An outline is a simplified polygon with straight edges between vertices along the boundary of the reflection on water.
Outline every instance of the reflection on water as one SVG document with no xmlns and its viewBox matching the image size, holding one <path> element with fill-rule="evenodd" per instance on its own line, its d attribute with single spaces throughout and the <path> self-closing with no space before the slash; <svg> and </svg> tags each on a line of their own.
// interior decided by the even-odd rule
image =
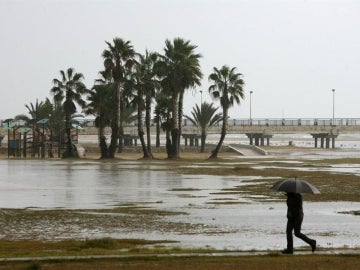
<svg viewBox="0 0 360 270">
<path fill-rule="evenodd" d="M 186 187 L 188 182 L 197 189 L 208 189 L 210 185 L 212 189 L 217 190 L 228 186 L 227 182 L 222 181 L 221 177 L 206 176 L 205 181 L 195 181 L 187 176 L 171 173 L 171 167 L 168 171 L 165 165 L 161 166 L 162 170 L 150 170 L 158 167 L 158 164 L 144 164 L 137 162 L 104 163 L 95 161 L 38 161 L 28 160 L 24 161 L 2 160 L 0 164 L 0 193 L 1 203 L 0 208 L 24 208 L 28 207 L 84 209 L 111 207 L 125 203 L 131 203 L 165 201 L 176 203 L 176 197 L 169 190 Z M 201 180 L 203 176 L 194 176 Z"/>
<path fill-rule="evenodd" d="M 181 180 L 181 176 L 158 171 L 148 170 L 139 164 L 133 163 L 109 163 L 73 161 L 20 161 L 2 160 L 0 163 L 0 186 L 1 208 L 22 208 L 26 207 L 57 208 L 97 208 L 108 207 L 127 202 L 141 202 L 152 201 L 162 199 L 166 196 L 166 190 L 180 185 Z"/>
</svg>

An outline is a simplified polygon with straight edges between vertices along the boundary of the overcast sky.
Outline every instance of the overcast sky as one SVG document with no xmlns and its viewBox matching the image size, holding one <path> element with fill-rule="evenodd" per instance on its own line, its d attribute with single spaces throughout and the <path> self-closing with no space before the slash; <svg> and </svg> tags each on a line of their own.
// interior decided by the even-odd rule
<svg viewBox="0 0 360 270">
<path fill-rule="evenodd" d="M 335 117 L 360 117 L 360 1 L 340 0 L 336 1 L 292 0 L 285 1 L 267 0 L 89 0 L 46 1 L 42 0 L 0 0 L 0 74 L 1 78 L 0 105 L 0 119 L 11 118 L 18 114 L 27 113 L 25 105 L 51 97 L 52 78 L 59 78 L 59 71 L 71 67 L 84 74 L 86 86 L 90 88 L 103 67 L 102 52 L 106 47 L 105 41 L 118 37 L 131 41 L 137 51 L 143 53 L 146 49 L 162 53 L 166 39 L 181 37 L 198 46 L 197 51 L 202 55 L 201 66 L 204 76 L 202 86 L 187 93 L 184 111 L 188 115 L 195 103 L 200 103 L 200 89 L 204 101 L 212 102 L 208 92 L 208 77 L 214 67 L 220 67 L 225 64 L 238 69 L 245 81 L 245 100 L 230 111 L 230 118 L 248 118 L 250 113 L 250 91 L 254 91 L 251 100 L 252 118 L 331 118 L 333 111 L 333 96 L 335 101 Z"/>
</svg>

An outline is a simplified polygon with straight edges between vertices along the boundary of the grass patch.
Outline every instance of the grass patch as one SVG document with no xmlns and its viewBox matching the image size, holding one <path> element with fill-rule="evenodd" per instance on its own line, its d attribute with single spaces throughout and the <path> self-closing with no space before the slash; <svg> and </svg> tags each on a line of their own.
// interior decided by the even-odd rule
<svg viewBox="0 0 360 270">
<path fill-rule="evenodd" d="M 155 240 L 154 241 L 141 239 L 124 239 L 102 238 L 97 239 L 76 240 L 54 241 L 32 241 L 20 240 L 16 241 L 0 240 L 0 257 L 4 258 L 11 257 L 35 257 L 58 256 L 81 256 L 98 254 L 105 255 L 126 254 L 130 252 L 134 254 L 136 250 L 147 253 L 162 250 L 166 250 L 167 248 L 159 245 L 174 243 L 173 241 Z M 155 245 L 158 249 L 154 249 Z"/>
<path fill-rule="evenodd" d="M 155 241 L 142 239 L 125 239 L 103 238 L 97 239 L 87 239 L 83 242 L 80 242 L 80 249 L 94 249 L 115 250 L 119 250 L 123 251 L 126 250 L 133 251 L 137 249 L 140 250 L 145 250 L 149 248 L 149 246 L 154 247 L 158 249 L 164 249 L 164 246 L 159 244 L 174 243 L 174 241 L 156 240 Z M 152 251 L 156 249 L 151 248 Z"/>
<path fill-rule="evenodd" d="M 356 215 L 356 216 L 360 215 L 360 210 L 357 210 L 353 211 L 346 211 L 338 212 L 342 214 L 347 214 Z"/>
<path fill-rule="evenodd" d="M 233 195 L 237 193 L 247 194 L 252 196 L 257 195 L 269 196 L 275 198 L 283 199 L 282 194 L 270 191 L 270 187 L 277 181 L 282 178 L 291 178 L 296 177 L 305 179 L 317 186 L 321 193 L 318 195 L 304 195 L 306 200 L 323 202 L 336 201 L 349 201 L 360 202 L 360 176 L 349 173 L 337 173 L 333 171 L 329 171 L 321 170 L 321 168 L 325 168 L 335 164 L 356 164 L 360 163 L 360 159 L 354 158 L 345 158 L 341 159 L 333 159 L 305 161 L 301 163 L 287 163 L 277 162 L 275 169 L 268 160 L 258 160 L 244 159 L 244 163 L 253 162 L 254 166 L 235 164 L 231 161 L 222 160 L 222 167 L 209 167 L 207 162 L 203 167 L 199 166 L 195 168 L 189 167 L 173 168 L 182 174 L 212 175 L 262 177 L 257 180 L 250 180 L 248 185 L 241 185 L 241 186 L 216 192 L 216 194 Z M 260 165 L 264 169 L 257 169 Z M 306 169 L 311 166 L 311 170 Z M 319 170 L 315 169 L 319 166 Z"/>
</svg>

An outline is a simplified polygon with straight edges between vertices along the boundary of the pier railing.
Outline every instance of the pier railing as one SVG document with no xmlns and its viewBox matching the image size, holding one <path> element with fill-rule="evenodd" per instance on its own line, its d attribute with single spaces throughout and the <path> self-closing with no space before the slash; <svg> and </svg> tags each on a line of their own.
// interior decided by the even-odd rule
<svg viewBox="0 0 360 270">
<path fill-rule="evenodd" d="M 235 133 L 263 132 L 266 131 L 274 133 L 321 133 L 336 129 L 336 133 L 360 133 L 360 118 L 336 118 L 332 119 L 326 118 L 265 118 L 257 119 L 229 119 L 228 124 L 228 133 Z M 195 128 L 191 122 L 185 119 L 183 122 L 183 131 L 185 132 L 196 133 Z M 209 129 L 209 133 L 219 133 L 221 128 L 221 122 L 216 126 L 214 126 Z"/>
<path fill-rule="evenodd" d="M 330 118 L 279 118 L 256 118 L 252 119 L 229 119 L 228 124 L 236 126 L 360 126 L 360 118 L 334 118 L 334 121 Z M 192 123 L 185 118 L 183 121 L 184 126 L 192 126 Z"/>
</svg>

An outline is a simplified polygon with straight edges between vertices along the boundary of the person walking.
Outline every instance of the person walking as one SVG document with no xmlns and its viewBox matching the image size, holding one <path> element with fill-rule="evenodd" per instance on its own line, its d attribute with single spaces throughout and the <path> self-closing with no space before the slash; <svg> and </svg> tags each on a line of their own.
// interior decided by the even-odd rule
<svg viewBox="0 0 360 270">
<path fill-rule="evenodd" d="M 293 246 L 293 230 L 295 235 L 295 236 L 301 239 L 312 247 L 312 252 L 315 252 L 316 248 L 316 240 L 308 238 L 305 234 L 301 233 L 301 227 L 304 215 L 302 205 L 302 197 L 300 193 L 286 192 L 287 199 L 286 203 L 288 208 L 287 213 L 287 220 L 288 218 L 286 230 L 287 240 L 287 248 L 282 251 L 283 254 L 293 254 L 294 251 Z"/>
</svg>

